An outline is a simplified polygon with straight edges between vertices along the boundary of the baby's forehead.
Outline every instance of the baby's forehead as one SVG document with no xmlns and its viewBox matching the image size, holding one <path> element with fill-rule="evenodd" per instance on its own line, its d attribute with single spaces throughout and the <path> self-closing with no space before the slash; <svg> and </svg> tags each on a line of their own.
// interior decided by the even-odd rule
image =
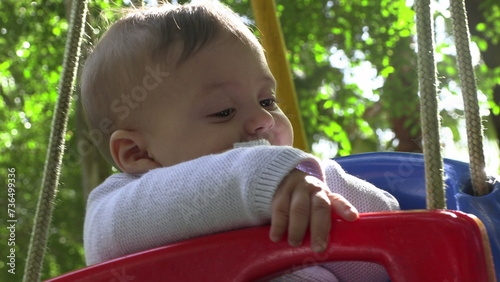
<svg viewBox="0 0 500 282">
<path fill-rule="evenodd" d="M 262 64 L 267 66 L 267 62 L 265 58 L 264 51 L 260 44 L 247 40 L 243 40 L 230 33 L 224 33 L 210 39 L 197 49 L 186 56 L 184 42 L 179 40 L 170 44 L 169 48 L 166 48 L 147 59 L 145 57 L 143 63 L 139 67 L 145 69 L 145 75 L 152 75 L 157 78 L 157 74 L 164 75 L 166 71 L 171 75 L 178 75 L 182 73 L 189 76 L 189 70 L 198 71 L 198 63 L 200 59 L 200 54 L 210 53 L 210 57 L 204 57 L 203 59 L 209 59 L 214 67 L 220 65 L 224 64 L 225 53 L 217 52 L 218 49 L 230 50 L 240 50 L 252 56 Z M 157 70 L 152 74 L 151 69 Z M 245 68 L 245 64 L 240 67 Z"/>
<path fill-rule="evenodd" d="M 169 48 L 165 48 L 160 52 L 152 50 L 142 50 L 138 56 L 143 58 L 131 60 L 132 56 L 123 60 L 128 61 L 122 65 L 127 66 L 128 72 L 119 71 L 118 73 L 125 73 L 121 79 L 122 91 L 130 93 L 133 98 L 141 100 L 143 96 L 148 95 L 148 101 L 155 101 L 159 99 L 158 95 L 153 96 L 145 93 L 153 92 L 156 93 L 161 92 L 162 99 L 171 92 L 171 88 L 173 81 L 177 85 L 183 85 L 183 83 L 191 83 L 190 76 L 201 71 L 200 67 L 200 60 L 210 60 L 210 63 L 214 70 L 224 65 L 225 52 L 216 51 L 223 46 L 223 50 L 234 49 L 241 50 L 246 53 L 247 52 L 267 68 L 267 62 L 265 62 L 264 54 L 261 46 L 252 42 L 244 41 L 232 34 L 228 33 L 224 33 L 212 38 L 199 48 L 186 57 L 183 57 L 185 47 L 183 42 L 179 40 L 170 44 Z M 203 78 L 203 80 L 212 78 L 215 74 L 209 71 Z M 200 57 L 200 55 L 209 53 L 209 56 Z M 243 69 L 247 67 L 242 63 L 241 68 Z"/>
</svg>

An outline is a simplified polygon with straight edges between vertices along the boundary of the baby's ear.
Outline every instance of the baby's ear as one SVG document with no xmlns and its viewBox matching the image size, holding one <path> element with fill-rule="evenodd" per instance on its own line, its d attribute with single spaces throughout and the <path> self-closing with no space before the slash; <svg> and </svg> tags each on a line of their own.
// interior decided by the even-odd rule
<svg viewBox="0 0 500 282">
<path fill-rule="evenodd" d="M 145 173 L 152 169 L 160 167 L 162 166 L 152 158 L 150 158 L 142 135 L 135 131 L 127 130 L 118 130 L 113 132 L 110 138 L 110 151 L 114 161 L 121 171 L 132 174 L 138 174 Z"/>
</svg>

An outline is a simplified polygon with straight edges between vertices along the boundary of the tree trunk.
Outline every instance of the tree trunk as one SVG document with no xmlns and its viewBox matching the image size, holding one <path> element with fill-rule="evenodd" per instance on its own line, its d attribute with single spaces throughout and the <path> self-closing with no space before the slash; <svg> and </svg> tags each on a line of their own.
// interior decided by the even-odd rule
<svg viewBox="0 0 500 282">
<path fill-rule="evenodd" d="M 409 46 L 414 42 L 410 36 L 399 40 L 393 49 L 393 53 L 390 65 L 394 67 L 394 72 L 389 75 L 382 89 L 381 101 L 383 104 L 383 109 L 390 114 L 389 118 L 391 126 L 397 140 L 399 141 L 395 149 L 396 151 L 422 153 L 420 114 L 419 98 L 417 94 L 418 90 L 418 79 L 415 53 Z"/>
</svg>

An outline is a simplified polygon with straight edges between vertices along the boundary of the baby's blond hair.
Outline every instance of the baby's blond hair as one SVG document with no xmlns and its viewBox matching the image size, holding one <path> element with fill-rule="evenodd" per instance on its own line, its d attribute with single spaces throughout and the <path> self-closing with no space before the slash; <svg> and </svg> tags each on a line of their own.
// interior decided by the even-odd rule
<svg viewBox="0 0 500 282">
<path fill-rule="evenodd" d="M 244 43 L 260 47 L 256 37 L 236 14 L 228 8 L 216 1 L 199 1 L 201 4 L 188 4 L 182 5 L 164 4 L 159 7 L 135 9 L 113 24 L 97 44 L 86 61 L 81 77 L 81 89 L 82 101 L 88 124 L 93 136 L 94 142 L 108 162 L 114 164 L 109 147 L 109 140 L 113 131 L 135 125 L 144 119 L 144 110 L 152 104 L 152 99 L 148 99 L 149 92 L 159 85 L 167 75 L 164 69 L 168 59 L 173 60 L 167 55 L 175 44 L 182 44 L 182 51 L 175 65 L 180 64 L 222 33 L 228 33 L 237 37 Z"/>
</svg>

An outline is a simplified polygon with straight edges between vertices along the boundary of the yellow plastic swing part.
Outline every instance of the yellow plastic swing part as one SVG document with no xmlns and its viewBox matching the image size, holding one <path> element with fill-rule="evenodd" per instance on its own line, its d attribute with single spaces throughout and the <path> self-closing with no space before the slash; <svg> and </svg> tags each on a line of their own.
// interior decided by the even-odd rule
<svg viewBox="0 0 500 282">
<path fill-rule="evenodd" d="M 265 50 L 269 66 L 279 86 L 277 89 L 277 95 L 283 106 L 283 110 L 290 120 L 294 129 L 294 147 L 298 148 L 305 151 L 310 151 L 305 134 L 302 119 L 299 108 L 295 89 L 290 69 L 289 63 L 286 58 L 286 48 L 280 24 L 277 17 L 275 0 L 252 0 L 251 2 L 257 27 L 259 29 L 262 44 Z"/>
</svg>

